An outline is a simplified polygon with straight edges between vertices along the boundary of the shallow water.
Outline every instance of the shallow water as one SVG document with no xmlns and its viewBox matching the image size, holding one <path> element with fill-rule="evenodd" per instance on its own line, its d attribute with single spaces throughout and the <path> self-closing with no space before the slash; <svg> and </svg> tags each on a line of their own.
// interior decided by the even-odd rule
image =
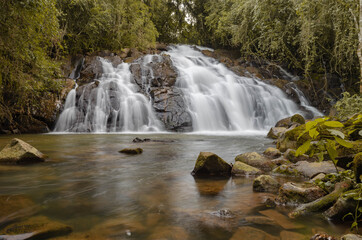
<svg viewBox="0 0 362 240">
<path fill-rule="evenodd" d="M 79 236 L 87 236 L 92 239 L 229 239 L 238 227 L 248 225 L 261 229 L 276 236 L 284 229 L 279 226 L 268 226 L 254 225 L 244 221 L 246 216 L 260 215 L 259 211 L 265 209 L 262 202 L 269 194 L 252 192 L 252 178 L 208 179 L 194 179 L 190 174 L 200 151 L 212 151 L 229 162 L 233 162 L 236 155 L 250 151 L 263 152 L 268 146 L 273 146 L 272 141 L 262 136 L 211 136 L 192 134 L 149 134 L 145 135 L 107 134 L 52 134 L 48 135 L 24 135 L 18 136 L 50 157 L 47 163 L 21 167 L 0 167 L 0 195 L 10 195 L 25 194 L 41 206 L 40 214 L 72 226 L 74 239 L 83 239 Z M 331 234 L 340 235 L 346 231 L 347 226 L 336 226 L 318 217 L 310 217 L 292 222 L 302 224 L 302 228 L 291 230 L 310 237 L 317 231 L 323 230 Z M 144 151 L 142 155 L 129 156 L 118 153 L 119 150 L 126 147 L 141 147 Z M 168 142 L 131 143 L 135 137 L 157 140 L 171 140 Z M 0 148 L 4 147 L 12 137 L 0 136 Z M 285 209 L 277 209 L 284 214 Z"/>
</svg>

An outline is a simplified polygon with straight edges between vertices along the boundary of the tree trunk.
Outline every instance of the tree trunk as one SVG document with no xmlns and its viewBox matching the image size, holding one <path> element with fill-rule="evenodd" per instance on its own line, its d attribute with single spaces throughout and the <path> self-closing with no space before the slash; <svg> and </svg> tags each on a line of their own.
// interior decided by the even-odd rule
<svg viewBox="0 0 362 240">
<path fill-rule="evenodd" d="M 357 54 L 359 59 L 360 67 L 360 92 L 362 95 L 362 0 L 360 0 L 359 3 L 359 32 L 358 36 L 359 40 L 359 46 L 358 44 Z"/>
</svg>

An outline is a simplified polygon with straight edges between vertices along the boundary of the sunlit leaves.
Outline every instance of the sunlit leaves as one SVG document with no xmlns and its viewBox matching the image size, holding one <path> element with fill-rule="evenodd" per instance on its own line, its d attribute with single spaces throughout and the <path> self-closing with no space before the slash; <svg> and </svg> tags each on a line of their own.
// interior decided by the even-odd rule
<svg viewBox="0 0 362 240">
<path fill-rule="evenodd" d="M 335 140 L 341 145 L 347 148 L 352 148 L 353 146 L 353 144 L 340 138 L 336 137 L 335 136 Z"/>
<path fill-rule="evenodd" d="M 327 121 L 323 124 L 328 127 L 333 127 L 337 128 L 344 127 L 344 126 L 341 122 L 335 121 Z"/>
<path fill-rule="evenodd" d="M 311 140 L 307 140 L 309 141 L 304 142 L 296 151 L 295 155 L 298 156 L 302 155 L 308 151 L 311 145 Z"/>
</svg>

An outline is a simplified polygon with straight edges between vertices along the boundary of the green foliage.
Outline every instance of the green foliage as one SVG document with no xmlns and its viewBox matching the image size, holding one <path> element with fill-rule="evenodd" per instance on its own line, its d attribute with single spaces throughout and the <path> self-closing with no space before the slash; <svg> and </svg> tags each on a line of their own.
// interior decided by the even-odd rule
<svg viewBox="0 0 362 240">
<path fill-rule="evenodd" d="M 15 0 L 0 0 L 0 104 L 10 107 L 19 114 L 25 114 L 31 111 L 33 106 L 38 103 L 44 92 L 49 91 L 54 92 L 58 91 L 58 85 L 51 80 L 58 75 L 58 65 L 51 59 L 55 46 L 59 45 L 58 36 L 58 22 L 57 20 L 58 12 L 55 5 L 55 0 L 41 0 L 37 1 Z"/>
<path fill-rule="evenodd" d="M 346 92 L 344 93 L 343 94 L 343 98 L 338 101 L 335 105 L 334 107 L 336 108 L 337 112 L 337 117 L 341 119 L 341 120 L 345 120 L 349 117 L 353 116 L 355 114 L 361 114 L 362 112 L 362 96 L 356 94 L 352 96 L 347 92 Z"/>
<path fill-rule="evenodd" d="M 349 141 L 345 140 L 345 134 L 341 131 L 334 128 L 344 128 L 344 124 L 340 122 L 336 121 L 329 121 L 329 118 L 320 118 L 313 121 L 307 122 L 305 125 L 305 129 L 298 137 L 298 139 L 302 138 L 305 134 L 309 135 L 311 139 L 303 143 L 296 151 L 296 156 L 299 156 L 308 152 L 309 152 L 310 156 L 317 155 L 319 160 L 322 161 L 324 160 L 326 153 L 329 157 L 333 162 L 336 168 L 337 173 L 338 171 L 337 164 L 338 160 L 337 159 L 338 155 L 337 148 L 339 146 L 346 148 L 352 148 L 353 146 Z"/>
</svg>

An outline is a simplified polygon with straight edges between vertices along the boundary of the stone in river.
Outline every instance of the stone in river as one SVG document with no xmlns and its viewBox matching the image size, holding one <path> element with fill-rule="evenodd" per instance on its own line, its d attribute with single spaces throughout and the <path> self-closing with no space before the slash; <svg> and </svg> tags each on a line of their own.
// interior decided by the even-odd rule
<svg viewBox="0 0 362 240">
<path fill-rule="evenodd" d="M 246 176 L 255 175 L 259 175 L 263 172 L 262 171 L 256 168 L 242 162 L 235 162 L 235 163 L 232 168 L 232 175 L 237 176 Z"/>
<path fill-rule="evenodd" d="M 118 152 L 130 155 L 134 155 L 141 154 L 143 151 L 143 149 L 139 148 L 125 148 L 121 150 Z"/>
<path fill-rule="evenodd" d="M 270 218 L 283 228 L 288 230 L 289 229 L 295 229 L 304 228 L 304 226 L 296 223 L 291 222 L 291 220 L 287 217 L 280 213 L 275 210 L 269 209 L 271 210 L 267 210 L 261 211 L 259 213 Z"/>
<path fill-rule="evenodd" d="M 1 150 L 0 155 L 0 163 L 5 164 L 29 164 L 33 163 L 44 162 L 46 157 L 46 155 L 45 155 L 29 144 L 19 139 L 15 138 Z"/>
<path fill-rule="evenodd" d="M 159 240 L 163 239 L 172 240 L 185 240 L 190 239 L 188 234 L 183 228 L 176 226 L 167 226 L 163 227 L 157 227 L 152 229 L 152 232 L 147 239 L 150 240 Z"/>
<path fill-rule="evenodd" d="M 238 228 L 238 229 L 231 238 L 230 240 L 257 240 L 261 239 L 266 240 L 279 240 L 279 237 L 274 236 L 263 231 L 259 229 L 251 227 L 245 226 L 247 227 L 242 227 Z"/>
<path fill-rule="evenodd" d="M 25 196 L 23 195 L 1 195 L 0 198 L 0 225 L 4 225 L 10 222 L 12 222 L 20 218 L 21 218 L 29 216 L 37 211 L 37 207 L 34 202 Z"/>
<path fill-rule="evenodd" d="M 278 192 L 278 190 L 280 186 L 279 182 L 275 180 L 272 176 L 268 175 L 262 175 L 258 177 L 253 181 L 253 190 L 256 192 Z"/>
<path fill-rule="evenodd" d="M 235 160 L 236 162 L 239 161 L 249 165 L 266 171 L 270 171 L 273 168 L 274 164 L 272 161 L 259 154 L 255 152 L 250 152 L 242 154 L 236 156 Z"/>
<path fill-rule="evenodd" d="M 209 152 L 200 152 L 195 164 L 194 170 L 192 171 L 192 175 L 197 176 L 230 176 L 231 174 L 231 166 L 216 154 Z"/>
<path fill-rule="evenodd" d="M 14 223 L 7 226 L 0 231 L 0 234 L 5 235 L 18 235 L 30 233 L 32 234 L 30 239 L 45 239 L 69 234 L 72 230 L 72 228 L 62 223 L 51 220 L 44 216 L 36 216 L 23 221 Z"/>
</svg>

